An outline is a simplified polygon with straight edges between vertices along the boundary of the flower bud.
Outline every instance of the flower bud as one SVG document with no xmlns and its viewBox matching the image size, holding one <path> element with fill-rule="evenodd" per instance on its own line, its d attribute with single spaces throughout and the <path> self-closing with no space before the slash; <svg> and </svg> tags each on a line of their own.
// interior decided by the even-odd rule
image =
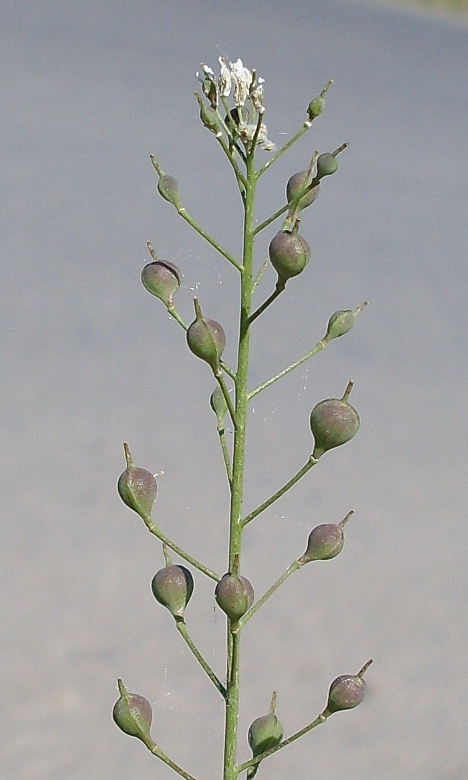
<svg viewBox="0 0 468 780">
<path fill-rule="evenodd" d="M 188 328 L 186 336 L 188 345 L 193 354 L 209 363 L 214 372 L 219 368 L 219 360 L 224 350 L 226 341 L 225 333 L 221 325 L 217 322 L 213 320 L 205 319 L 202 314 L 197 298 L 194 298 L 194 303 L 196 318 Z"/>
<path fill-rule="evenodd" d="M 125 733 L 141 740 L 145 745 L 151 749 L 155 744 L 150 735 L 150 730 L 152 719 L 152 708 L 146 698 L 137 694 L 127 692 L 121 679 L 118 679 L 118 685 L 120 696 L 113 708 L 113 719 L 117 726 Z"/>
<path fill-rule="evenodd" d="M 148 520 L 151 515 L 151 511 L 157 494 L 157 486 L 155 478 L 150 472 L 134 465 L 128 444 L 124 443 L 124 450 L 127 463 L 127 467 L 123 473 L 119 477 L 117 485 L 118 492 L 121 498 L 126 505 L 140 515 L 144 520 Z"/>
<path fill-rule="evenodd" d="M 252 750 L 253 758 L 276 746 L 280 743 L 283 737 L 283 728 L 275 713 L 276 705 L 276 693 L 273 694 L 269 712 L 265 715 L 259 717 L 252 722 L 248 732 L 248 742 Z M 258 768 L 259 764 L 249 769 L 247 777 L 252 778 L 255 774 Z"/>
<path fill-rule="evenodd" d="M 300 193 L 310 185 L 311 179 L 308 171 L 302 171 L 292 175 L 287 183 L 286 192 L 287 202 L 289 203 L 299 197 Z M 319 183 L 298 200 L 298 211 L 302 210 L 313 203 L 318 197 L 320 190 L 320 184 Z"/>
<path fill-rule="evenodd" d="M 333 153 L 323 153 L 318 157 L 317 162 L 317 177 L 322 178 L 325 176 L 331 175 L 337 171 L 338 165 L 336 158 Z"/>
<path fill-rule="evenodd" d="M 353 387 L 350 381 L 342 399 L 327 399 L 317 404 L 311 412 L 310 423 L 315 442 L 313 457 L 318 458 L 327 451 L 346 443 L 354 437 L 359 429 L 360 422 L 359 413 L 346 401 Z"/>
<path fill-rule="evenodd" d="M 231 622 L 237 622 L 247 611 L 252 605 L 254 601 L 254 592 L 253 587 L 249 580 L 245 577 L 229 573 L 226 573 L 217 584 L 215 590 L 215 598 L 218 605 L 226 614 Z"/>
<path fill-rule="evenodd" d="M 363 677 L 364 673 L 373 661 L 370 659 L 362 668 L 357 675 L 343 675 L 336 678 L 331 684 L 329 689 L 327 705 L 323 714 L 326 716 L 341 710 L 353 709 L 361 703 L 365 695 L 367 686 Z"/>
<path fill-rule="evenodd" d="M 293 228 L 293 232 L 289 232 L 281 231 L 276 234 L 270 243 L 269 248 L 269 258 L 278 275 L 279 282 L 284 283 L 289 279 L 299 274 L 303 271 L 309 260 L 310 256 L 310 248 L 307 242 Z"/>
<path fill-rule="evenodd" d="M 145 265 L 141 273 L 141 281 L 146 290 L 161 300 L 167 307 L 171 307 L 173 303 L 173 296 L 180 286 L 182 279 L 182 275 L 177 266 L 167 261 L 157 260 L 156 262 L 152 262 Z"/>
<path fill-rule="evenodd" d="M 185 567 L 181 565 L 169 565 L 158 571 L 152 579 L 151 586 L 153 594 L 157 601 L 168 609 L 175 618 L 183 618 L 185 609 L 188 604 L 193 592 L 194 584 L 191 572 Z"/>
</svg>

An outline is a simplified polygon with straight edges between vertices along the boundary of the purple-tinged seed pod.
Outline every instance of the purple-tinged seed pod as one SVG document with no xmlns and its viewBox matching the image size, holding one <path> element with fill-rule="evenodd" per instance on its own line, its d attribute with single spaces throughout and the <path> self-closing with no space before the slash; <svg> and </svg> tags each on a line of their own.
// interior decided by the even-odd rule
<svg viewBox="0 0 468 780">
<path fill-rule="evenodd" d="M 247 611 L 252 605 L 254 601 L 254 590 L 252 585 L 248 579 L 242 576 L 229 573 L 226 573 L 217 584 L 215 590 L 215 598 L 218 605 L 233 623 L 237 622 Z"/>
<path fill-rule="evenodd" d="M 152 709 L 147 699 L 140 695 L 127 692 L 121 679 L 118 679 L 118 685 L 120 696 L 113 708 L 113 719 L 117 726 L 125 733 L 141 740 L 146 746 L 151 747 L 155 744 L 150 735 L 150 729 L 152 721 Z"/>
<path fill-rule="evenodd" d="M 219 361 L 225 347 L 226 339 L 225 333 L 221 325 L 217 322 L 203 317 L 197 298 L 194 298 L 194 303 L 196 318 L 188 327 L 186 336 L 188 345 L 193 354 L 209 363 L 209 364 L 215 372 L 219 366 Z"/>
<path fill-rule="evenodd" d="M 193 592 L 194 586 L 193 578 L 191 572 L 185 567 L 181 565 L 169 565 L 158 571 L 154 576 L 151 583 L 152 592 L 157 601 L 169 610 L 175 618 L 183 618 L 185 609 L 188 604 Z"/>
<path fill-rule="evenodd" d="M 296 232 L 279 231 L 274 237 L 270 243 L 269 248 L 269 258 L 271 263 L 277 272 L 279 281 L 285 283 L 291 278 L 301 273 L 308 263 L 310 256 L 310 248 L 307 242 Z"/>
<path fill-rule="evenodd" d="M 157 260 L 144 266 L 141 273 L 141 281 L 146 290 L 161 300 L 168 307 L 172 306 L 173 302 L 173 296 L 180 286 L 182 279 L 182 274 L 177 266 L 165 260 Z"/>
<path fill-rule="evenodd" d="M 356 410 L 346 401 L 352 389 L 352 383 L 350 382 L 342 398 L 338 399 L 331 398 L 318 403 L 311 412 L 310 425 L 315 441 L 313 457 L 318 458 L 327 451 L 346 443 L 352 439 L 358 431 L 360 423 L 360 419 Z"/>
<path fill-rule="evenodd" d="M 362 668 L 357 675 L 342 675 L 336 678 L 331 684 L 329 689 L 327 705 L 323 714 L 326 716 L 334 713 L 338 711 L 352 709 L 359 705 L 363 701 L 367 687 L 363 675 L 373 661 L 370 659 Z"/>
<path fill-rule="evenodd" d="M 287 183 L 286 190 L 286 194 L 287 202 L 289 203 L 299 196 L 302 191 L 305 190 L 310 183 L 309 178 L 309 171 L 302 171 L 296 173 L 291 176 Z M 298 211 L 300 211 L 312 204 L 318 197 L 320 190 L 320 184 L 319 183 L 298 200 Z"/>
<path fill-rule="evenodd" d="M 130 451 L 127 443 L 123 443 L 127 463 L 127 467 L 119 477 L 117 485 L 118 492 L 123 502 L 145 520 L 149 519 L 157 494 L 157 485 L 155 477 L 147 470 L 134 465 Z"/>
</svg>

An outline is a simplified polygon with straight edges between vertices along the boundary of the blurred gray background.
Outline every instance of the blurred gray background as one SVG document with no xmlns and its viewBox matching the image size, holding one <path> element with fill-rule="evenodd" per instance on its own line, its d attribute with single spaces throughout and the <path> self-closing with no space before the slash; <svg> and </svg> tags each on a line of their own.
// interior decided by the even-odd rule
<svg viewBox="0 0 468 780">
<path fill-rule="evenodd" d="M 122 735 L 111 721 L 117 675 L 154 705 L 154 736 L 165 752 L 198 778 L 221 777 L 222 722 L 221 699 L 181 642 L 169 614 L 153 600 L 148 583 L 163 563 L 160 545 L 118 498 L 114 484 L 124 467 L 122 441 L 129 441 L 136 462 L 161 475 L 155 515 L 164 532 L 222 574 L 226 566 L 228 497 L 209 397 L 213 384 L 208 368 L 188 352 L 182 331 L 139 283 L 148 240 L 185 275 L 178 299 L 181 314 L 189 321 L 195 289 L 207 316 L 221 321 L 228 334 L 227 360 L 233 362 L 237 309 L 237 273 L 194 234 L 158 196 L 150 152 L 179 180 L 184 205 L 232 252 L 240 253 L 241 211 L 232 176 L 213 137 L 200 124 L 194 94 L 199 63 L 240 57 L 266 80 L 266 120 L 271 138 L 280 146 L 302 125 L 308 103 L 333 78 L 324 115 L 260 183 L 258 220 L 282 205 L 288 176 L 306 167 L 315 149 L 330 150 L 349 140 L 337 174 L 324 183 L 319 201 L 303 215 L 302 232 L 312 246 L 312 259 L 304 274 L 257 323 L 252 358 L 252 387 L 299 357 L 320 339 L 332 311 L 371 302 L 352 332 L 255 400 L 250 421 L 246 512 L 265 499 L 303 464 L 311 451 L 308 413 L 320 399 L 341 395 L 350 377 L 356 382 L 351 400 L 362 416 L 361 430 L 352 443 L 329 454 L 290 494 L 247 528 L 243 569 L 260 595 L 304 549 L 308 532 L 319 522 L 336 522 L 354 507 L 343 554 L 333 562 L 311 565 L 290 579 L 246 628 L 243 645 L 241 733 L 268 708 L 272 690 L 278 691 L 278 714 L 289 735 L 323 710 L 330 681 L 340 673 L 354 673 L 372 655 L 368 698 L 357 711 L 340 714 L 262 766 L 259 777 L 308 776 L 357 780 L 461 780 L 467 776 L 466 465 L 466 303 L 467 291 L 466 132 L 468 27 L 360 2 L 143 2 L 4 2 L 1 12 L 2 175 L 1 280 L 2 364 L 1 687 L 1 777 L 19 780 L 167 778 L 172 774 L 136 741 Z M 212 584 L 199 576 L 186 620 L 195 640 L 220 676 L 224 665 L 224 618 L 213 605 Z M 279 222 L 257 243 L 259 265 Z M 260 298 L 272 289 L 275 276 L 268 272 Z M 239 760 L 250 757 L 242 736 Z"/>
</svg>

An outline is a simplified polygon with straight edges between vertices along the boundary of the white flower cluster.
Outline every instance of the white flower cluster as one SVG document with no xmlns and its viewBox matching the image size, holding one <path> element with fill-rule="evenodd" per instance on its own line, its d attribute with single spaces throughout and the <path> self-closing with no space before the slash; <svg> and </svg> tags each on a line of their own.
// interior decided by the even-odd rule
<svg viewBox="0 0 468 780">
<path fill-rule="evenodd" d="M 217 80 L 211 67 L 201 63 L 202 74 L 197 72 L 197 77 L 203 85 L 203 90 L 206 96 L 219 95 L 223 98 L 228 98 L 231 94 L 236 108 L 244 107 L 246 101 L 249 100 L 255 112 L 260 115 L 264 113 L 265 109 L 263 105 L 263 89 L 264 79 L 256 76 L 256 72 L 245 67 L 241 59 L 233 63 L 223 57 L 219 57 L 220 74 Z M 253 138 L 256 132 L 257 125 L 242 121 L 238 126 L 239 134 L 244 142 L 248 144 Z M 267 138 L 267 127 L 262 122 L 257 138 L 257 145 L 267 151 L 274 151 L 275 145 Z"/>
</svg>

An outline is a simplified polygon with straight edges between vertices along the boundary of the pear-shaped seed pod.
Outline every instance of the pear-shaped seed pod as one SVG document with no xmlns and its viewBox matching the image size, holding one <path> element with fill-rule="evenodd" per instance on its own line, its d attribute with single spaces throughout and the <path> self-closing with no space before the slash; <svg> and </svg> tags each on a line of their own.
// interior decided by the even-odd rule
<svg viewBox="0 0 468 780">
<path fill-rule="evenodd" d="M 124 449 L 127 462 L 127 467 L 123 473 L 119 477 L 117 485 L 118 492 L 123 502 L 130 508 L 146 520 L 150 517 L 152 508 L 157 495 L 157 485 L 155 477 L 147 470 L 134 465 L 128 445 L 124 442 Z"/>
<path fill-rule="evenodd" d="M 355 436 L 359 428 L 360 420 L 358 413 L 347 401 L 350 390 L 347 389 L 342 399 L 327 399 L 317 404 L 311 412 L 310 423 L 315 442 L 313 457 L 318 458 L 325 452 L 348 442 Z"/>
<path fill-rule="evenodd" d="M 325 176 L 331 175 L 337 171 L 338 165 L 336 158 L 332 153 L 323 153 L 318 157 L 317 162 L 317 177 L 322 178 Z"/>
<path fill-rule="evenodd" d="M 253 586 L 247 578 L 230 573 L 226 573 L 217 584 L 215 590 L 215 598 L 218 605 L 226 614 L 232 623 L 238 621 L 247 611 L 252 605 L 254 601 L 254 593 Z"/>
<path fill-rule="evenodd" d="M 141 273 L 141 281 L 146 290 L 163 301 L 166 306 L 172 306 L 173 302 L 173 296 L 180 286 L 182 279 L 182 274 L 177 266 L 167 261 L 161 260 L 146 264 Z"/>
<path fill-rule="evenodd" d="M 342 550 L 344 543 L 344 536 L 342 528 L 337 524 L 322 524 L 313 529 L 309 535 L 307 549 L 303 557 L 308 561 L 317 560 L 328 560 L 337 556 Z"/>
<path fill-rule="evenodd" d="M 252 722 L 248 732 L 248 741 L 254 757 L 255 757 L 272 748 L 279 744 L 283 737 L 283 728 L 274 711 L 274 703 L 267 714 L 259 717 Z"/>
<path fill-rule="evenodd" d="M 181 204 L 179 194 L 179 186 L 177 180 L 170 175 L 162 174 L 159 179 L 158 184 L 158 190 L 161 196 L 167 201 L 174 205 L 177 209 L 181 208 Z"/>
<path fill-rule="evenodd" d="M 148 746 L 155 745 L 150 735 L 150 729 L 152 721 L 152 709 L 147 699 L 142 696 L 126 691 L 122 681 L 119 678 L 118 683 L 120 696 L 113 708 L 113 719 L 117 726 L 125 733 L 141 740 Z"/>
<path fill-rule="evenodd" d="M 220 324 L 213 320 L 204 318 L 196 298 L 195 297 L 194 302 L 196 318 L 188 328 L 186 336 L 188 345 L 193 354 L 209 363 L 213 370 L 216 370 L 219 364 L 219 360 L 224 350 L 226 342 L 225 332 Z"/>
<path fill-rule="evenodd" d="M 278 275 L 279 280 L 285 282 L 289 279 L 299 274 L 303 271 L 309 260 L 310 256 L 310 248 L 307 242 L 296 232 L 291 232 L 280 231 L 274 237 L 270 243 L 269 250 L 269 258 Z"/>
<path fill-rule="evenodd" d="M 363 700 L 366 692 L 366 683 L 363 677 L 364 674 L 372 662 L 371 658 L 362 668 L 357 675 L 343 675 L 336 678 L 330 685 L 326 709 L 324 714 L 330 714 L 342 710 L 352 709 L 359 705 Z"/>
<path fill-rule="evenodd" d="M 153 594 L 157 601 L 168 609 L 174 617 L 182 618 L 193 592 L 194 584 L 192 574 L 186 567 L 179 565 L 169 565 L 158 571 L 155 575 L 152 580 L 151 586 Z"/>
<path fill-rule="evenodd" d="M 287 182 L 286 191 L 287 202 L 289 203 L 300 195 L 300 194 L 310 184 L 308 171 L 302 171 L 293 174 Z M 314 188 L 308 191 L 298 202 L 298 211 L 302 210 L 313 203 L 318 197 L 320 190 L 320 184 L 317 184 Z"/>
</svg>

